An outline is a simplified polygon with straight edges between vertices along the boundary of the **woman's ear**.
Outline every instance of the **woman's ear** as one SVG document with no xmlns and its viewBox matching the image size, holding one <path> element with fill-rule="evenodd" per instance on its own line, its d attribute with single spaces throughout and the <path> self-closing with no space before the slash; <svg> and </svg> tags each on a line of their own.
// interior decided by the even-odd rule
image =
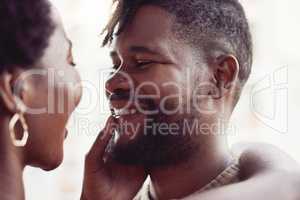
<svg viewBox="0 0 300 200">
<path fill-rule="evenodd" d="M 220 98 L 230 90 L 234 84 L 238 77 L 239 71 L 239 63 L 236 57 L 232 55 L 222 55 L 217 58 L 216 66 L 214 69 L 214 77 L 216 84 L 217 87 L 219 91 L 219 98 Z"/>
<path fill-rule="evenodd" d="M 16 69 L 18 70 L 14 70 L 11 72 L 5 71 L 1 73 L 0 74 L 0 102 L 1 106 L 0 108 L 7 112 L 12 113 L 20 112 L 24 111 L 25 106 L 21 99 L 22 99 L 22 94 L 19 92 L 23 92 L 23 89 L 17 87 L 18 91 L 16 91 L 14 85 L 16 81 L 20 76 L 20 75 L 23 71 L 24 70 L 20 70 Z M 18 94 L 15 93 L 18 92 Z"/>
<path fill-rule="evenodd" d="M 10 73 L 5 71 L 0 74 L 0 101 L 2 105 L 6 112 L 7 111 L 11 113 L 16 113 L 17 111 L 17 106 L 14 97 L 12 84 L 13 80 L 13 75 Z"/>
</svg>

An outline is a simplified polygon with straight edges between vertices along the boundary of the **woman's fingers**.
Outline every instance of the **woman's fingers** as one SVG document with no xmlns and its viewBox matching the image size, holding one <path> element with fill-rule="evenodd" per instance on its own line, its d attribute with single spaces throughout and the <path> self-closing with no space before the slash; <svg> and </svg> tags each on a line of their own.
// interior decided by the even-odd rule
<svg viewBox="0 0 300 200">
<path fill-rule="evenodd" d="M 97 137 L 97 138 L 89 151 L 86 157 L 86 166 L 87 164 L 89 168 L 95 168 L 99 169 L 99 168 L 103 162 L 103 157 L 105 153 L 106 148 L 109 142 L 113 135 L 113 131 L 115 127 L 114 119 L 111 115 L 107 121 L 105 126 L 104 128 Z"/>
</svg>

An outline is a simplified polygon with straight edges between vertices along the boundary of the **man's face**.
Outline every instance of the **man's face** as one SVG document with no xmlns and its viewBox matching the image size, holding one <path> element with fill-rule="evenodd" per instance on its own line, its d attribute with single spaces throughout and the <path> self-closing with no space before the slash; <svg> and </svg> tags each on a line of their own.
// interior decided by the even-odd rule
<svg viewBox="0 0 300 200">
<path fill-rule="evenodd" d="M 198 144 L 189 133 L 183 132 L 183 128 L 185 121 L 190 119 L 199 118 L 199 114 L 196 114 L 194 106 L 199 102 L 194 98 L 195 90 L 199 83 L 204 82 L 209 78 L 207 67 L 201 62 L 200 55 L 195 60 L 196 56 L 192 48 L 176 38 L 172 32 L 173 16 L 160 8 L 153 6 L 144 6 L 139 9 L 134 18 L 125 28 L 123 32 L 116 38 L 114 49 L 111 55 L 115 70 L 111 78 L 107 81 L 106 86 L 107 94 L 111 104 L 112 111 L 116 116 L 118 125 L 117 136 L 111 150 L 116 159 L 122 162 L 130 164 L 158 165 L 175 163 L 185 158 L 193 151 L 198 148 Z"/>
</svg>

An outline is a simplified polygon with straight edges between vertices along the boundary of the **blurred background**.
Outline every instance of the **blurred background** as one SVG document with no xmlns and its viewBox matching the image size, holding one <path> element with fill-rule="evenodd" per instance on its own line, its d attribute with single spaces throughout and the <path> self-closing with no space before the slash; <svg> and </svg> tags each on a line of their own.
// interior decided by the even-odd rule
<svg viewBox="0 0 300 200">
<path fill-rule="evenodd" d="M 254 39 L 254 57 L 253 72 L 232 118 L 228 132 L 229 144 L 240 142 L 267 142 L 278 146 L 300 162 L 300 135 L 298 125 L 300 110 L 300 55 L 298 48 L 300 44 L 300 28 L 299 24 L 300 18 L 300 0 L 241 0 L 249 19 Z M 103 89 L 106 75 L 105 69 L 109 69 L 111 65 L 107 49 L 102 49 L 100 33 L 105 23 L 109 17 L 111 0 L 50 0 L 60 12 L 68 35 L 74 45 L 74 55 L 77 66 L 82 78 L 84 87 L 84 95 L 81 103 L 69 123 L 69 136 L 65 145 L 65 161 L 56 171 L 46 173 L 37 169 L 27 168 L 25 173 L 26 199 L 35 200 L 70 200 L 79 199 L 81 191 L 84 157 L 104 123 L 109 113 Z"/>
</svg>

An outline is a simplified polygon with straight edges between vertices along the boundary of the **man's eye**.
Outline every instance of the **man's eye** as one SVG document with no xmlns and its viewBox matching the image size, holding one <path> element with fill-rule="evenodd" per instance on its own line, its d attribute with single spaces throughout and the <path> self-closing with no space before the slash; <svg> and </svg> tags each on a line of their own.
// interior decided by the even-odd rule
<svg viewBox="0 0 300 200">
<path fill-rule="evenodd" d="M 139 60 L 138 62 L 137 60 L 137 63 L 136 67 L 141 68 L 145 68 L 151 64 L 155 63 L 153 61 L 145 60 Z"/>
</svg>

